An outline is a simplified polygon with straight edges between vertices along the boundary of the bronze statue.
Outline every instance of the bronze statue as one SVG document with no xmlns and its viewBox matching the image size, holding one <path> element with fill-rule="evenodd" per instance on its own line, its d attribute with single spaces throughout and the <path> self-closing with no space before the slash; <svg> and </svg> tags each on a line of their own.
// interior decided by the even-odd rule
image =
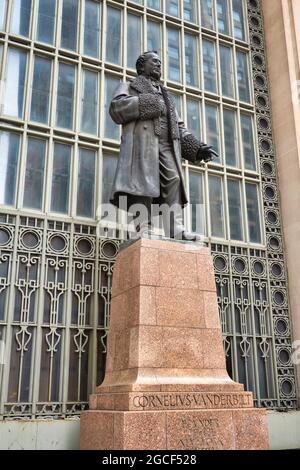
<svg viewBox="0 0 300 470">
<path fill-rule="evenodd" d="M 151 234 L 151 207 L 158 204 L 167 206 L 172 209 L 167 216 L 163 216 L 165 235 L 173 238 L 192 241 L 201 239 L 197 234 L 187 232 L 184 227 L 182 209 L 187 202 L 181 163 L 181 157 L 194 163 L 207 162 L 218 156 L 211 147 L 201 142 L 185 128 L 184 123 L 179 119 L 175 105 L 174 100 L 160 81 L 161 75 L 161 61 L 156 52 L 152 51 L 141 55 L 136 62 L 137 78 L 130 82 L 120 84 L 113 96 L 110 107 L 110 115 L 115 122 L 122 125 L 121 149 L 110 201 L 116 205 L 120 205 L 120 197 L 127 197 L 127 209 L 130 213 L 130 206 L 138 204 L 146 208 L 145 216 L 139 222 L 136 228 L 140 236 L 146 236 Z"/>
</svg>

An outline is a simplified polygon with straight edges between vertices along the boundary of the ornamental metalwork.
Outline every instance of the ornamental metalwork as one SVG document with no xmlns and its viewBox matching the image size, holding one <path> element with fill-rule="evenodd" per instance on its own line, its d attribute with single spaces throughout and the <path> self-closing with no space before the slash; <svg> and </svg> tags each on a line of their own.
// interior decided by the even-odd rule
<svg viewBox="0 0 300 470">
<path fill-rule="evenodd" d="M 258 254 L 255 250 L 248 250 L 250 255 L 251 277 L 253 278 L 252 291 L 257 291 L 254 298 L 253 309 L 254 315 L 259 315 L 259 321 L 256 328 L 260 327 L 260 338 L 257 342 L 257 361 L 262 366 L 263 374 L 259 380 L 261 392 L 257 389 L 256 398 L 262 406 L 288 409 L 296 407 L 296 396 L 295 373 L 291 358 L 292 352 L 290 333 L 290 328 L 287 279 L 285 266 L 282 231 L 280 217 L 280 205 L 276 167 L 276 156 L 273 143 L 272 128 L 272 119 L 270 105 L 264 36 L 263 21 L 260 0 L 248 0 L 248 21 L 249 25 L 254 88 L 256 109 L 257 133 L 258 137 L 261 175 L 263 186 L 263 201 L 265 217 L 266 251 Z M 273 363 L 273 379 L 271 369 Z M 257 297 L 259 292 L 260 301 Z M 266 389 L 267 393 L 261 391 Z"/>
<path fill-rule="evenodd" d="M 5 369 L 10 373 L 2 374 L 1 391 L 1 416 L 7 419 L 21 419 L 76 415 L 87 406 L 89 392 L 102 380 L 104 371 L 107 333 L 109 322 L 109 308 L 113 265 L 120 241 L 97 238 L 95 227 L 28 217 L 1 215 L 0 221 L 1 303 L 1 339 L 5 341 L 6 352 L 5 363 L 11 365 Z"/>
</svg>

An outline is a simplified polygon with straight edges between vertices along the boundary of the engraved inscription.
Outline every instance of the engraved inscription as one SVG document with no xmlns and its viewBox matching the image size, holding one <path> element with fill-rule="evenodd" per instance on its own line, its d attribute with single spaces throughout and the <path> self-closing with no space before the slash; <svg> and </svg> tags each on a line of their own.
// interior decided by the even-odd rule
<svg viewBox="0 0 300 470">
<path fill-rule="evenodd" d="M 218 418 L 204 418 L 192 416 L 188 417 L 182 417 L 181 421 L 181 425 L 183 437 L 178 440 L 178 449 L 192 449 L 207 450 L 224 449 L 225 447 L 223 440 L 221 439 L 220 424 Z"/>
<path fill-rule="evenodd" d="M 243 408 L 252 406 L 252 397 L 251 393 L 203 393 L 197 392 L 199 393 L 173 393 L 139 394 L 131 397 L 133 408 L 138 409 L 209 409 L 214 408 L 218 409 L 223 408 Z"/>
</svg>

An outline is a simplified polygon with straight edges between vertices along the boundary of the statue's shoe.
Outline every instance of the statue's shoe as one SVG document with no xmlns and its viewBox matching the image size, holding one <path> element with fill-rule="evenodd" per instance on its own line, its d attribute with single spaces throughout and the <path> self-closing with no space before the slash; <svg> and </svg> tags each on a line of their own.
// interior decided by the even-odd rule
<svg viewBox="0 0 300 470">
<path fill-rule="evenodd" d="M 202 240 L 202 236 L 199 234 L 193 232 L 183 231 L 174 237 L 175 239 L 187 241 L 197 242 L 201 242 Z"/>
<path fill-rule="evenodd" d="M 133 240 L 138 240 L 143 238 L 152 239 L 157 239 L 162 238 L 159 236 L 153 231 L 149 228 L 143 228 L 143 229 L 136 232 L 129 238 Z"/>
</svg>

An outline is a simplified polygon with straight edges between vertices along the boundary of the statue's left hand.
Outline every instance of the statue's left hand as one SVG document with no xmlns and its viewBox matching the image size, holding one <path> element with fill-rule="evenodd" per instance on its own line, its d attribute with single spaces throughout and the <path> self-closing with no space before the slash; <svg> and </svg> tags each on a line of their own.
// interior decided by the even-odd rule
<svg viewBox="0 0 300 470">
<path fill-rule="evenodd" d="M 204 144 L 203 144 L 198 152 L 196 161 L 200 163 L 202 161 L 206 163 L 207 162 L 214 160 L 215 158 L 219 158 L 218 154 L 215 152 L 211 146 Z"/>
</svg>

